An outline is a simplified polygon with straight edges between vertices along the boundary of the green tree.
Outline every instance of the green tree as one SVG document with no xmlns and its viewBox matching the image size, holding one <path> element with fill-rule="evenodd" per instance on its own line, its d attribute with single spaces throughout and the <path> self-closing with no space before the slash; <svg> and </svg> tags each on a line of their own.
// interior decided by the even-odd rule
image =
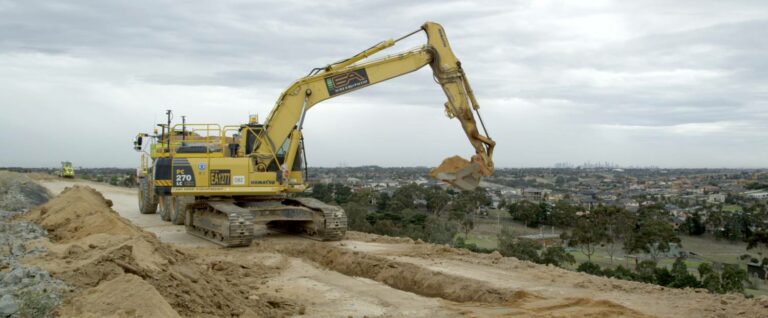
<svg viewBox="0 0 768 318">
<path fill-rule="evenodd" d="M 596 264 L 588 261 L 588 262 L 581 263 L 577 268 L 577 271 L 587 273 L 593 275 L 601 276 L 604 274 L 602 270 L 599 265 Z"/>
<path fill-rule="evenodd" d="M 345 211 L 347 215 L 348 223 L 348 228 L 351 230 L 365 232 L 371 232 L 373 229 L 372 225 L 368 222 L 367 218 L 368 214 L 368 209 L 367 207 L 356 202 L 351 202 L 342 206 Z"/>
<path fill-rule="evenodd" d="M 715 273 L 714 273 L 706 275 L 702 278 L 701 282 L 701 286 L 709 291 L 713 293 L 722 293 L 721 285 L 721 280 L 719 274 Z"/>
<path fill-rule="evenodd" d="M 638 220 L 634 230 L 630 232 L 624 242 L 624 250 L 630 253 L 641 252 L 650 254 L 653 260 L 656 261 L 660 253 L 669 251 L 672 243 L 680 244 L 680 240 L 675 231 L 673 226 L 668 222 L 669 216 L 667 212 L 659 205 L 641 208 L 638 212 Z"/>
<path fill-rule="evenodd" d="M 554 181 L 555 186 L 559 187 L 563 187 L 564 186 L 566 181 L 565 177 L 561 176 L 557 176 Z"/>
<path fill-rule="evenodd" d="M 722 238 L 722 231 L 725 225 L 725 219 L 726 217 L 725 212 L 722 211 L 721 207 L 717 206 L 719 207 L 712 208 L 708 211 L 707 218 L 705 224 L 713 230 L 713 234 L 718 238 Z"/>
<path fill-rule="evenodd" d="M 330 204 L 333 200 L 333 191 L 332 187 L 326 184 L 320 183 L 316 183 L 312 187 L 311 197 Z"/>
<path fill-rule="evenodd" d="M 726 293 L 731 292 L 743 292 L 744 288 L 743 283 L 748 281 L 747 276 L 747 272 L 736 264 L 723 264 L 723 270 L 721 274 L 721 288 L 722 292 Z"/>
<path fill-rule="evenodd" d="M 508 210 L 513 219 L 521 222 L 525 225 L 529 227 L 536 227 L 539 225 L 537 221 L 540 215 L 541 211 L 539 205 L 529 201 L 523 200 L 510 205 Z"/>
<path fill-rule="evenodd" d="M 597 224 L 602 224 L 605 228 L 605 235 L 604 242 L 608 244 L 608 253 L 610 258 L 612 264 L 616 250 L 617 243 L 624 241 L 629 233 L 632 231 L 636 222 L 634 216 L 625 209 L 617 207 L 600 205 L 591 212 L 597 220 Z"/>
<path fill-rule="evenodd" d="M 674 279 L 674 277 L 670 271 L 665 267 L 656 267 L 653 271 L 655 279 L 655 284 L 657 284 L 663 286 L 669 286 L 673 283 Z"/>
<path fill-rule="evenodd" d="M 437 215 L 441 213 L 449 204 L 451 199 L 449 194 L 444 190 L 437 186 L 433 186 L 425 191 L 425 199 L 427 202 L 427 209 L 433 214 Z"/>
<path fill-rule="evenodd" d="M 676 288 L 684 288 L 688 287 L 692 288 L 696 288 L 700 287 L 699 280 L 695 276 L 691 275 L 688 271 L 687 265 L 682 257 L 678 257 L 673 264 L 671 272 L 673 279 L 672 283 L 668 286 Z"/>
<path fill-rule="evenodd" d="M 504 250 L 503 249 L 502 255 L 515 257 L 519 259 L 533 262 L 540 263 L 538 251 L 541 249 L 541 245 L 537 242 L 533 240 L 529 239 L 524 239 L 520 238 L 512 244 L 508 244 Z"/>
<path fill-rule="evenodd" d="M 650 260 L 645 260 L 638 263 L 635 269 L 637 276 L 637 280 L 643 282 L 655 284 L 657 275 L 656 274 L 657 262 Z"/>
<path fill-rule="evenodd" d="M 387 219 L 383 219 L 377 221 L 373 226 L 373 232 L 377 234 L 391 236 L 399 236 L 399 227 L 391 220 Z"/>
<path fill-rule="evenodd" d="M 748 244 L 747 249 L 750 250 L 758 248 L 764 248 L 768 249 L 768 204 L 764 203 L 755 203 L 749 207 L 750 216 L 750 223 L 754 228 L 747 237 L 746 240 Z"/>
<path fill-rule="evenodd" d="M 335 183 L 334 185 L 333 183 L 333 193 L 334 201 L 338 204 L 343 204 L 349 202 L 349 200 L 352 194 L 351 189 L 349 187 L 339 183 Z"/>
<path fill-rule="evenodd" d="M 500 234 L 497 236 L 499 241 L 498 250 L 502 255 L 507 256 L 515 257 L 521 260 L 525 260 L 535 262 L 540 262 L 538 251 L 541 249 L 541 245 L 534 240 L 518 238 L 516 234 L 510 228 L 503 228 Z"/>
<path fill-rule="evenodd" d="M 562 227 L 567 227 L 571 226 L 578 216 L 575 214 L 581 210 L 579 207 L 569 204 L 568 202 L 563 200 L 558 200 L 553 208 L 551 213 L 550 218 L 551 225 Z"/>
<path fill-rule="evenodd" d="M 683 258 L 681 257 L 677 257 L 675 261 L 672 265 L 672 274 L 677 277 L 682 276 L 686 274 L 688 274 L 687 266 Z"/>
<path fill-rule="evenodd" d="M 612 272 L 612 277 L 625 280 L 637 280 L 637 278 L 636 274 L 629 269 L 622 266 L 623 265 L 618 265 Z"/>
<path fill-rule="evenodd" d="M 397 188 L 394 192 L 390 201 L 388 205 L 388 211 L 397 212 L 406 209 L 411 209 L 415 208 L 414 200 L 421 197 L 422 188 L 414 183 L 412 183 L 407 185 Z"/>
<path fill-rule="evenodd" d="M 762 245 L 764 245 L 767 249 L 768 247 L 768 231 L 764 230 L 760 230 L 755 232 L 748 238 L 748 244 L 747 249 L 752 249 L 757 248 Z"/>
<path fill-rule="evenodd" d="M 446 244 L 452 242 L 454 237 L 456 236 L 457 230 L 455 223 L 449 221 L 443 218 L 437 217 L 433 215 L 426 216 L 425 222 L 424 233 L 425 241 L 440 244 Z"/>
<path fill-rule="evenodd" d="M 474 217 L 479 205 L 478 197 L 474 196 L 472 192 L 466 191 L 461 193 L 460 193 L 451 205 L 448 216 L 449 220 L 456 222 L 459 229 L 465 234 L 465 238 L 467 237 L 469 232 L 474 228 Z"/>
<path fill-rule="evenodd" d="M 681 230 L 685 233 L 692 236 L 699 236 L 705 233 L 706 229 L 704 222 L 703 223 L 701 215 L 697 210 L 694 214 L 687 218 L 681 227 Z"/>
<path fill-rule="evenodd" d="M 565 249 L 561 246 L 550 246 L 545 249 L 541 254 L 540 259 L 542 264 L 549 264 L 560 267 L 562 263 L 574 264 L 576 261 L 573 255 L 567 253 Z"/>
<path fill-rule="evenodd" d="M 459 222 L 459 228 L 463 231 L 465 238 L 467 238 L 469 233 L 470 232 L 474 229 L 475 225 L 474 217 L 471 215 L 465 215 L 463 219 Z"/>
<path fill-rule="evenodd" d="M 719 237 L 724 238 L 730 241 L 739 241 L 743 239 L 745 234 L 744 229 L 745 225 L 744 212 L 740 211 L 741 212 L 724 213 L 724 223 L 722 229 L 719 233 Z"/>
<path fill-rule="evenodd" d="M 391 199 L 391 196 L 386 192 L 381 192 L 378 197 L 377 202 L 377 210 L 380 211 L 388 211 L 389 209 L 389 203 Z"/>
<path fill-rule="evenodd" d="M 714 269 L 711 264 L 707 263 L 701 263 L 698 268 L 698 271 L 700 279 L 703 280 L 706 276 L 711 274 L 715 272 Z"/>
<path fill-rule="evenodd" d="M 348 201 L 352 203 L 356 203 L 360 205 L 366 206 L 370 206 L 374 200 L 376 196 L 374 191 L 369 188 L 364 188 L 360 190 L 351 194 Z"/>
<path fill-rule="evenodd" d="M 645 220 L 625 241 L 624 249 L 630 253 L 640 252 L 641 251 L 650 254 L 653 260 L 657 260 L 659 255 L 664 252 L 668 252 L 671 247 L 671 243 L 680 243 L 680 239 L 676 234 L 673 227 L 668 222 L 657 220 Z"/>
<path fill-rule="evenodd" d="M 568 246 L 574 247 L 578 247 L 587 257 L 590 263 L 592 255 L 596 252 L 596 248 L 603 242 L 609 239 L 606 228 L 605 220 L 592 213 L 587 213 L 577 218 L 570 232 L 565 232 L 560 236 L 568 242 Z"/>
</svg>

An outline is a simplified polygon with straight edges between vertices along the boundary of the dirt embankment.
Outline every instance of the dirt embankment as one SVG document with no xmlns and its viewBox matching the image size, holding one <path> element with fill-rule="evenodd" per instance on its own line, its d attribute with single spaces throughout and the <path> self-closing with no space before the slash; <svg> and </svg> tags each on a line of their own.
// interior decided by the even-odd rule
<svg viewBox="0 0 768 318">
<path fill-rule="evenodd" d="M 46 227 L 54 241 L 37 241 L 48 253 L 25 260 L 49 271 L 76 289 L 57 311 L 63 316 L 174 316 L 206 317 L 221 316 L 281 316 L 302 314 L 319 317 L 354 316 L 387 317 L 657 317 L 767 317 L 768 298 L 747 299 L 739 295 L 713 295 L 701 290 L 681 290 L 593 276 L 503 257 L 498 254 L 482 254 L 405 239 L 350 232 L 344 242 L 319 242 L 278 234 L 261 238 L 248 248 L 228 249 L 170 245 L 119 216 L 101 194 L 88 187 L 73 187 L 44 205 L 29 212 L 27 218 Z M 106 188 L 106 197 L 117 197 Z M 128 218 L 134 212 L 120 210 Z"/>
<path fill-rule="evenodd" d="M 557 317 L 653 317 L 613 302 L 605 300 L 595 300 L 587 297 L 569 296 L 551 297 L 542 295 L 534 291 L 510 287 L 502 288 L 493 286 L 483 281 L 442 272 L 408 262 L 403 262 L 365 252 L 351 250 L 339 245 L 313 241 L 277 242 L 268 241 L 253 248 L 265 251 L 274 251 L 311 261 L 323 267 L 346 275 L 367 278 L 387 285 L 393 288 L 422 296 L 439 298 L 447 301 L 444 306 L 456 309 L 465 316 L 486 316 Z M 441 249 L 441 246 L 425 244 L 431 248 Z M 371 236 L 371 241 L 380 241 L 379 237 Z M 366 236 L 358 233 L 352 236 Z"/>
<path fill-rule="evenodd" d="M 135 226 L 110 209 L 110 202 L 92 188 L 76 186 L 66 190 L 46 204 L 32 210 L 24 217 L 39 224 L 51 233 L 51 242 L 39 241 L 49 251 L 44 255 L 26 261 L 39 266 L 76 288 L 75 293 L 66 299 L 58 311 L 61 316 L 84 317 L 172 316 L 219 317 L 233 317 L 284 316 L 298 313 L 303 309 L 294 302 L 273 295 L 261 294 L 237 283 L 237 277 L 269 275 L 270 268 L 254 268 L 230 262 L 202 260 L 160 241 L 153 235 Z"/>
</svg>

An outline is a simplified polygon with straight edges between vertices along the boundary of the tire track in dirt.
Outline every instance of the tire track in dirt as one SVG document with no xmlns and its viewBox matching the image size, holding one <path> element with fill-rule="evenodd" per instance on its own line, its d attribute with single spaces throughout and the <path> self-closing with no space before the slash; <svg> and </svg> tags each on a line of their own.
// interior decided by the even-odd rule
<svg viewBox="0 0 768 318">
<path fill-rule="evenodd" d="M 462 305 L 451 305 L 455 308 L 464 308 L 468 314 L 485 306 L 505 314 L 523 314 L 530 317 L 652 317 L 608 300 L 597 300 L 581 297 L 546 297 L 534 292 L 512 288 L 499 288 L 480 280 L 444 273 L 411 263 L 399 261 L 363 252 L 350 250 L 335 244 L 316 242 L 303 242 L 299 241 L 288 243 L 269 240 L 260 245 L 265 249 L 272 250 L 311 261 L 323 267 L 346 275 L 366 278 L 380 282 L 396 289 L 427 297 L 439 298 Z"/>
<path fill-rule="evenodd" d="M 557 267 L 540 265 L 511 258 L 505 258 L 498 254 L 480 254 L 440 245 L 414 243 L 402 240 L 394 241 L 390 239 L 353 233 L 354 241 L 344 241 L 338 245 L 350 251 L 363 252 L 394 261 L 412 264 L 434 271 L 463 278 L 474 279 L 496 288 L 512 288 L 529 291 L 552 301 L 562 300 L 562 304 L 548 305 L 546 300 L 531 302 L 523 307 L 532 309 L 537 312 L 555 309 L 559 312 L 568 312 L 569 308 L 588 307 L 601 307 L 612 316 L 621 316 L 621 308 L 612 314 L 612 305 L 618 305 L 647 315 L 663 317 L 765 317 L 768 310 L 768 298 L 764 297 L 750 299 L 738 294 L 719 295 L 710 293 L 702 289 L 674 289 L 648 284 L 595 276 L 566 270 Z M 580 312 L 575 316 L 584 315 Z"/>
</svg>

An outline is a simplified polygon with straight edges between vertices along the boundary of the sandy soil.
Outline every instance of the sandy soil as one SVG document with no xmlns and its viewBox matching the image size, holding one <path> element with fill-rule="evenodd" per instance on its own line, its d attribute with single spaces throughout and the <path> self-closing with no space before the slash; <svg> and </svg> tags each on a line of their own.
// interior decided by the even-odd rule
<svg viewBox="0 0 768 318">
<path fill-rule="evenodd" d="M 156 234 L 162 241 L 181 245 L 204 246 L 214 247 L 215 245 L 199 238 L 187 235 L 183 225 L 174 225 L 169 222 L 164 222 L 155 214 L 143 214 L 139 213 L 137 194 L 137 189 L 113 186 L 108 184 L 88 181 L 79 179 L 69 180 L 54 178 L 40 178 L 37 182 L 45 187 L 55 195 L 61 193 L 66 187 L 70 187 L 74 185 L 86 185 L 100 192 L 113 203 L 112 209 L 116 211 L 123 217 L 145 230 Z"/>
<path fill-rule="evenodd" d="M 103 193 L 102 204 L 113 208 L 90 209 L 90 213 L 82 213 L 86 206 L 99 205 L 99 199 L 90 191 L 78 190 L 66 200 L 59 199 L 59 209 L 72 216 L 55 217 L 56 207 L 48 206 L 46 213 L 32 212 L 32 219 L 53 232 L 54 242 L 44 242 L 51 252 L 42 259 L 32 260 L 80 288 L 82 295 L 67 303 L 61 312 L 85 316 L 90 305 L 95 308 L 89 313 L 97 317 L 101 312 L 96 309 L 117 305 L 98 303 L 96 295 L 106 294 L 109 286 L 117 285 L 154 290 L 164 298 L 153 310 L 168 312 L 168 306 L 182 316 L 230 315 L 241 316 L 280 316 L 301 315 L 313 317 L 569 317 L 767 317 L 768 298 L 747 299 L 739 295 L 712 295 L 700 290 L 678 290 L 638 283 L 602 278 L 502 257 L 497 254 L 479 254 L 405 239 L 350 232 L 344 242 L 323 243 L 284 235 L 264 235 L 249 248 L 223 249 L 186 234 L 182 226 L 174 226 L 160 220 L 158 215 L 142 215 L 138 213 L 135 190 L 88 182 L 53 179 L 39 181 L 56 195 L 74 184 L 89 186 Z M 90 229 L 70 224 L 77 215 L 90 220 Z M 135 304 L 127 302 L 118 307 L 126 313 L 136 313 Z M 106 221 L 94 221 L 104 215 L 110 215 Z M 220 290 L 211 294 L 205 289 Z M 216 298 L 218 293 L 228 296 Z"/>
</svg>

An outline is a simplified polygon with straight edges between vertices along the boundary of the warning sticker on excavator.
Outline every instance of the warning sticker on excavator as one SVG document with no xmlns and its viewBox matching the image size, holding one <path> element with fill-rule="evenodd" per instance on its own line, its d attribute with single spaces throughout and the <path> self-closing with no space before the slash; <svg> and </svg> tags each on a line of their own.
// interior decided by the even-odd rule
<svg viewBox="0 0 768 318">
<path fill-rule="evenodd" d="M 325 78 L 326 85 L 330 96 L 342 93 L 357 88 L 368 85 L 369 81 L 367 73 L 365 69 L 360 69 Z"/>
</svg>

